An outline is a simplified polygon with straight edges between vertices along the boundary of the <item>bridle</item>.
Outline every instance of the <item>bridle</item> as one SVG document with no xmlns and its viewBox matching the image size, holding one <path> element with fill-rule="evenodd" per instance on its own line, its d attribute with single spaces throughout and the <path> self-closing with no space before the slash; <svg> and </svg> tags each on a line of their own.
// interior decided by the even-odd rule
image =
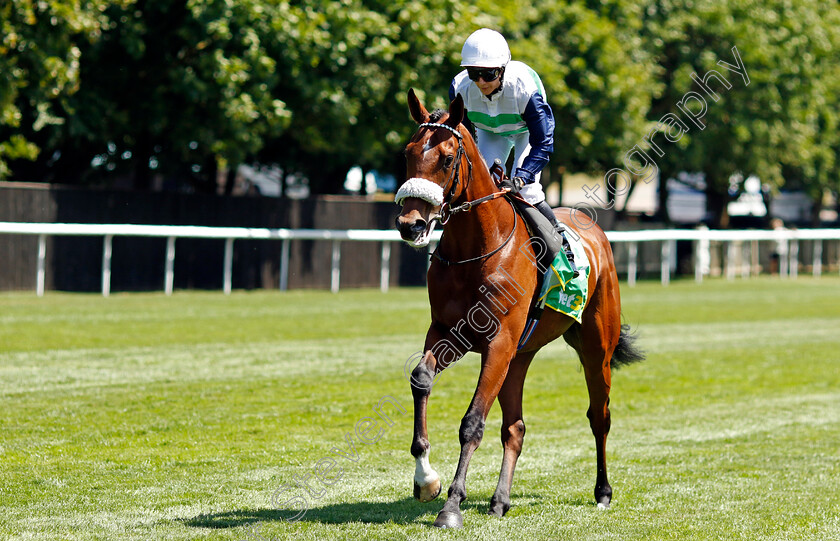
<svg viewBox="0 0 840 541">
<path fill-rule="evenodd" d="M 463 141 L 463 135 L 456 129 L 445 124 L 428 122 L 419 124 L 419 128 L 444 128 L 454 135 L 458 143 L 455 160 L 450 174 L 445 184 L 451 184 L 440 209 L 439 218 L 441 224 L 445 225 L 453 214 L 469 211 L 474 207 L 486 202 L 505 196 L 509 190 L 504 190 L 452 207 L 451 203 L 459 182 L 461 159 L 465 158 L 468 165 L 467 181 L 464 186 L 465 192 L 472 177 L 472 163 L 465 151 Z M 513 238 L 516 232 L 517 223 L 515 207 L 512 202 L 508 201 L 514 213 L 514 226 L 506 240 L 499 246 L 490 252 L 475 257 L 457 261 L 449 261 L 438 254 L 439 245 L 431 255 L 447 266 L 467 263 L 487 258 L 495 254 L 505 247 Z"/>
<path fill-rule="evenodd" d="M 477 199 L 472 201 L 468 201 L 453 208 L 451 205 L 459 180 L 460 166 L 462 157 L 467 160 L 468 168 L 467 184 L 465 184 L 464 189 L 468 188 L 468 183 L 472 178 L 472 163 L 464 149 L 462 134 L 456 129 L 445 124 L 428 122 L 422 123 L 418 127 L 437 128 L 442 128 L 447 130 L 455 136 L 458 143 L 453 169 L 446 181 L 447 185 L 451 182 L 450 188 L 441 206 L 440 217 L 441 224 L 445 225 L 453 214 L 470 210 L 474 207 L 488 201 L 494 200 L 507 194 L 507 190 L 503 190 Z"/>
<path fill-rule="evenodd" d="M 445 225 L 452 213 L 450 206 L 459 183 L 461 159 L 466 158 L 468 166 L 468 179 L 472 179 L 472 163 L 465 151 L 463 141 L 463 135 L 456 129 L 441 123 L 426 122 L 419 125 L 420 128 L 442 128 L 448 131 L 456 138 L 458 145 L 452 169 L 445 185 L 449 184 L 450 187 L 441 206 L 441 224 Z M 466 190 L 467 185 L 463 186 Z"/>
</svg>

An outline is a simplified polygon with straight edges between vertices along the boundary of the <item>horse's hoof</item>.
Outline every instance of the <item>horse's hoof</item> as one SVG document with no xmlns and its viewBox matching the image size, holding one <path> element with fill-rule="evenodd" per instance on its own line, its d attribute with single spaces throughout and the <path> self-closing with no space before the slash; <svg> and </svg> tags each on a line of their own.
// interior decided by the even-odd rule
<svg viewBox="0 0 840 541">
<path fill-rule="evenodd" d="M 430 502 L 437 498 L 441 492 L 441 484 L 440 479 L 437 479 L 424 486 L 420 486 L 416 481 L 414 484 L 414 497 L 421 502 L 426 503 Z"/>
<path fill-rule="evenodd" d="M 490 506 L 488 510 L 488 515 L 500 517 L 504 516 L 510 508 L 510 503 L 508 502 L 497 501 L 494 497 L 490 502 Z"/>
<path fill-rule="evenodd" d="M 596 506 L 598 510 L 609 510 L 611 505 L 609 497 L 604 496 L 600 498 Z"/>
<path fill-rule="evenodd" d="M 434 523 L 434 527 L 445 528 L 459 529 L 463 527 L 463 519 L 460 513 L 445 511 L 441 511 L 438 515 Z"/>
</svg>

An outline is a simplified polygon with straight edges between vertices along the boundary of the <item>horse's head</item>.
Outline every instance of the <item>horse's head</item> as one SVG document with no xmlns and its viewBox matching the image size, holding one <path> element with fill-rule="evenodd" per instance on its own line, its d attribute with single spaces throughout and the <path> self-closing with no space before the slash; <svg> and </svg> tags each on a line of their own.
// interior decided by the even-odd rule
<svg viewBox="0 0 840 541">
<path fill-rule="evenodd" d="M 438 111 L 430 114 L 411 89 L 408 93 L 408 103 L 412 117 L 421 126 L 405 148 L 407 180 L 399 189 L 394 200 L 403 207 L 395 223 L 403 239 L 412 246 L 419 247 L 428 245 L 435 221 L 439 217 L 444 206 L 456 199 L 463 190 L 463 179 L 458 177 L 468 174 L 460 165 L 465 155 L 462 133 L 459 128 L 464 112 L 463 100 L 459 95 L 451 103 L 448 112 Z"/>
</svg>

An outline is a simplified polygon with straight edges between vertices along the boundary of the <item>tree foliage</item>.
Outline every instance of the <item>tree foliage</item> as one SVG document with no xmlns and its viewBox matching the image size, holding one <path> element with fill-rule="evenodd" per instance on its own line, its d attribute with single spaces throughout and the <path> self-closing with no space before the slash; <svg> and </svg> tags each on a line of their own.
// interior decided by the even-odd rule
<svg viewBox="0 0 840 541">
<path fill-rule="evenodd" d="M 0 179 L 9 175 L 7 161 L 15 159 L 35 159 L 41 149 L 32 140 L 46 128 L 62 124 L 66 119 L 59 110 L 63 99 L 78 90 L 80 83 L 80 67 L 81 49 L 85 44 L 98 38 L 105 19 L 102 12 L 106 4 L 105 0 L 88 2 L 82 7 L 76 2 L 59 1 L 9 0 L 0 5 Z"/>
<path fill-rule="evenodd" d="M 652 106 L 652 121 L 670 113 L 679 114 L 686 107 L 699 116 L 703 105 L 697 100 L 686 100 L 687 92 L 698 92 L 704 97 L 707 107 L 699 123 L 689 123 L 687 133 L 678 142 L 663 149 L 665 155 L 657 159 L 664 180 L 682 170 L 704 172 L 706 182 L 707 205 L 717 226 L 729 225 L 725 206 L 737 192 L 730 188 L 730 176 L 740 173 L 744 177 L 754 173 L 773 188 L 784 184 L 783 168 L 807 171 L 813 175 L 820 159 L 826 160 L 830 153 L 820 140 L 835 117 L 825 106 L 830 97 L 826 93 L 836 79 L 837 22 L 838 4 L 811 0 L 730 0 L 726 2 L 711 0 L 655 0 L 645 8 L 645 35 L 647 46 L 656 56 L 665 87 Z M 701 89 L 695 78 L 702 77 L 714 69 L 726 79 L 731 89 L 714 77 L 708 83 L 719 97 L 717 101 Z M 735 63 L 733 48 L 737 49 L 747 74 L 748 80 L 725 68 L 720 62 Z M 820 126 L 820 116 L 826 123 Z"/>
<path fill-rule="evenodd" d="M 339 192 L 346 171 L 354 165 L 402 174 L 399 150 L 415 128 L 406 113 L 405 92 L 413 86 L 431 106 L 444 107 L 450 79 L 457 73 L 460 49 L 466 36 L 483 25 L 495 28 L 507 36 L 515 59 L 524 60 L 541 75 L 557 119 L 552 169 L 598 172 L 625 165 L 625 154 L 641 144 L 666 178 L 681 170 L 705 172 L 710 203 L 723 225 L 731 175 L 757 174 L 770 186 L 797 185 L 817 195 L 838 188 L 840 66 L 840 6 L 817 0 L 553 0 L 537 3 L 501 3 L 484 0 L 469 5 L 451 0 L 185 0 L 177 3 L 164 0 L 7 0 L 0 8 L 0 176 L 18 180 L 111 184 L 117 181 L 147 190 L 156 176 L 178 189 L 215 190 L 218 170 L 246 162 L 273 163 L 309 179 L 314 193 Z M 686 92 L 703 92 L 691 74 L 701 77 L 713 69 L 723 72 L 732 88 L 711 81 L 720 99 L 707 99 L 701 128 L 693 126 L 674 144 L 655 134 L 662 156 L 641 143 L 668 113 L 685 115 Z M 717 61 L 733 62 L 733 46 L 740 52 L 750 83 L 722 67 Z"/>
<path fill-rule="evenodd" d="M 60 122 L 48 130 L 40 130 L 31 115 L 19 131 L 41 148 L 55 151 L 41 154 L 31 166 L 17 164 L 27 177 L 42 177 L 65 182 L 89 181 L 129 174 L 138 189 L 148 189 L 152 172 L 187 177 L 199 183 L 215 183 L 213 172 L 221 159 L 236 163 L 260 149 L 265 136 L 276 135 L 288 122 L 290 113 L 273 92 L 276 81 L 276 60 L 267 55 L 262 39 L 270 34 L 260 1 L 191 0 L 185 3 L 162 0 L 144 0 L 103 5 L 97 36 L 78 45 L 78 88 L 55 106 Z"/>
<path fill-rule="evenodd" d="M 543 79 L 557 122 L 554 162 L 568 169 L 578 171 L 603 171 L 621 163 L 623 155 L 643 134 L 647 124 L 646 117 L 652 97 L 658 86 L 654 77 L 655 67 L 644 49 L 639 34 L 639 7 L 631 2 L 616 2 L 553 1 L 540 3 L 517 16 L 513 52 L 530 63 Z"/>
<path fill-rule="evenodd" d="M 364 168 L 399 169 L 398 152 L 415 127 L 408 117 L 405 95 L 410 86 L 422 91 L 439 90 L 437 105 L 442 107 L 449 79 L 457 65 L 455 53 L 462 46 L 461 30 L 469 17 L 470 9 L 453 0 L 419 2 L 412 0 L 351 0 L 327 2 L 309 0 L 285 7 L 274 28 L 276 57 L 283 57 L 277 94 L 288 103 L 295 104 L 290 127 L 281 137 L 271 142 L 260 157 L 264 161 L 277 161 L 287 168 L 303 171 L 317 192 L 339 192 L 346 171 L 356 163 Z"/>
</svg>

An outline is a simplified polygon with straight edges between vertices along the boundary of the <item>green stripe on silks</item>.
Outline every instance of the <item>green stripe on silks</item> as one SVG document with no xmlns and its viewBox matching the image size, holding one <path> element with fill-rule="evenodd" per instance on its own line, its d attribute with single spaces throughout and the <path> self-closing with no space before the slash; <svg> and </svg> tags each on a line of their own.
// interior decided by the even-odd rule
<svg viewBox="0 0 840 541">
<path fill-rule="evenodd" d="M 523 121 L 522 115 L 517 114 L 501 114 L 493 116 L 480 112 L 472 111 L 468 111 L 467 115 L 471 122 L 482 124 L 491 128 L 497 128 L 503 125 L 513 124 L 517 124 Z"/>
<path fill-rule="evenodd" d="M 552 271 L 544 281 L 539 299 L 545 299 L 546 306 L 554 310 L 565 314 L 580 322 L 582 313 L 588 299 L 588 278 L 591 269 L 588 258 L 579 241 L 572 239 L 567 235 L 570 243 L 579 275 L 574 279 L 572 269 L 564 250 L 559 250 L 552 264 Z"/>
</svg>

